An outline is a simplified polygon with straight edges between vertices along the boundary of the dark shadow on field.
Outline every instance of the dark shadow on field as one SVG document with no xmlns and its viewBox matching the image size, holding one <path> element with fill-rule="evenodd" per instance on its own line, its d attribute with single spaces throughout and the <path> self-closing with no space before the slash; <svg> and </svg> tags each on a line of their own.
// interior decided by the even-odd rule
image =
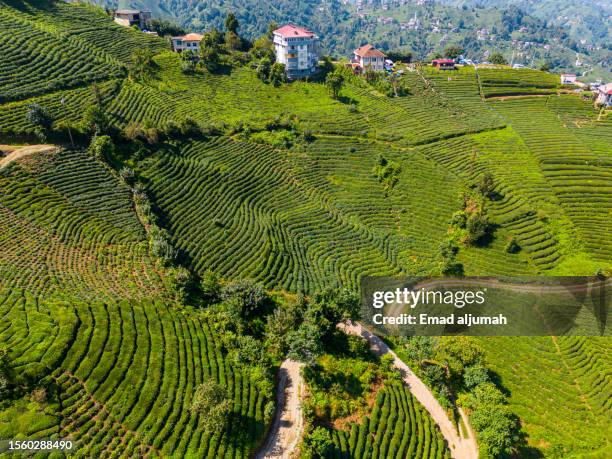
<svg viewBox="0 0 612 459">
<path fill-rule="evenodd" d="M 265 439 L 267 431 L 266 427 L 263 421 L 247 414 L 234 413 L 230 419 L 228 424 L 227 433 L 231 443 L 237 449 L 247 450 L 254 445 L 256 451 Z"/>
<path fill-rule="evenodd" d="M 488 373 L 491 380 L 495 385 L 505 396 L 509 398 L 511 395 L 511 391 L 505 386 L 504 386 L 501 375 L 500 375 L 496 372 L 490 369 L 489 369 Z"/>
<path fill-rule="evenodd" d="M 58 9 L 53 2 L 49 1 L 40 1 L 32 0 L 34 1 L 14 0 L 3 0 L 3 3 L 9 6 L 17 9 L 25 13 L 29 12 L 26 10 L 31 10 L 46 11 L 48 12 L 53 11 Z"/>
<path fill-rule="evenodd" d="M 522 430 L 516 435 L 516 454 L 504 456 L 502 457 L 521 459 L 537 459 L 545 457 L 541 450 L 527 444 L 528 435 Z M 554 455 L 550 457 L 563 457 L 560 455 L 558 456 Z"/>
<path fill-rule="evenodd" d="M 219 75 L 228 76 L 232 74 L 233 68 L 231 65 L 223 64 L 218 64 L 214 71 L 211 71 L 210 74 L 217 76 Z"/>
<path fill-rule="evenodd" d="M 496 231 L 499 227 L 499 225 L 491 223 L 488 230 L 485 235 L 480 238 L 475 242 L 475 246 L 482 248 L 486 248 L 490 247 L 496 238 Z"/>
<path fill-rule="evenodd" d="M 353 105 L 357 106 L 358 105 L 358 101 L 355 99 L 354 99 L 351 97 L 340 95 L 337 100 L 342 103 L 348 105 Z"/>
</svg>

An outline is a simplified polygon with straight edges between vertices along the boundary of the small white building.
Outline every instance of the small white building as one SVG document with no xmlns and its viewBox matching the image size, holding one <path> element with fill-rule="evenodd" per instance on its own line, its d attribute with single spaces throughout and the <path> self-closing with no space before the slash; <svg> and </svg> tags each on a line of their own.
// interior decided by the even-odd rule
<svg viewBox="0 0 612 459">
<path fill-rule="evenodd" d="M 606 107 L 612 107 L 612 83 L 607 83 L 609 84 L 599 86 L 597 89 L 597 93 L 596 104 Z"/>
<path fill-rule="evenodd" d="M 171 38 L 172 46 L 173 51 L 177 52 L 181 52 L 187 50 L 193 51 L 195 54 L 199 53 L 200 47 L 200 42 L 204 36 L 196 33 L 190 33 L 183 36 L 177 36 Z"/>
<path fill-rule="evenodd" d="M 130 27 L 136 24 L 140 29 L 145 29 L 149 27 L 152 18 L 151 11 L 144 10 L 126 9 L 119 9 L 115 11 L 114 18 L 114 22 L 118 24 L 126 27 Z"/>
<path fill-rule="evenodd" d="M 362 46 L 354 51 L 354 56 L 353 61 L 358 64 L 361 69 L 364 70 L 371 69 L 375 71 L 383 71 L 385 62 L 386 55 L 372 45 L 367 43 L 366 45 Z"/>
<path fill-rule="evenodd" d="M 573 84 L 575 83 L 577 78 L 575 74 L 561 74 L 560 78 L 561 82 L 561 84 Z"/>
<path fill-rule="evenodd" d="M 285 65 L 288 79 L 294 79 L 306 77 L 315 73 L 318 60 L 318 36 L 313 32 L 303 27 L 292 24 L 287 24 L 273 31 L 273 39 L 276 57 L 276 61 Z"/>
</svg>

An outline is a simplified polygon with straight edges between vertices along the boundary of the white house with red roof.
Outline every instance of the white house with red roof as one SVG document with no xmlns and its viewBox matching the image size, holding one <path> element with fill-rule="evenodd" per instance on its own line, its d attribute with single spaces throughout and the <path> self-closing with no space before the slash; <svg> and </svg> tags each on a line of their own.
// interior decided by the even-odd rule
<svg viewBox="0 0 612 459">
<path fill-rule="evenodd" d="M 365 70 L 369 68 L 375 71 L 383 71 L 384 69 L 385 59 L 386 55 L 371 44 L 367 44 L 362 46 L 354 51 L 354 56 L 353 61 L 358 64 L 361 69 Z"/>
<path fill-rule="evenodd" d="M 190 50 L 197 54 L 200 48 L 200 42 L 204 36 L 196 33 L 190 33 L 182 36 L 171 37 L 172 47 L 173 51 L 177 52 L 181 52 L 186 50 Z"/>
<path fill-rule="evenodd" d="M 276 61 L 285 65 L 288 79 L 302 78 L 311 75 L 316 71 L 316 67 L 318 60 L 318 36 L 313 32 L 303 27 L 292 24 L 287 24 L 273 31 L 273 38 L 275 49 Z"/>
</svg>

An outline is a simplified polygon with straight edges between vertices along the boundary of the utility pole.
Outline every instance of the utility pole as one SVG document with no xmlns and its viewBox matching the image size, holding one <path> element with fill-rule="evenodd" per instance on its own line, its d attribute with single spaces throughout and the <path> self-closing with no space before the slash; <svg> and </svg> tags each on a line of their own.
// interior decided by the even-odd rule
<svg viewBox="0 0 612 459">
<path fill-rule="evenodd" d="M 70 139 L 71 145 L 74 149 L 74 144 L 69 122 L 67 122 L 67 127 Z M 63 96 L 61 99 L 61 104 L 63 108 L 65 105 L 65 99 Z"/>
</svg>

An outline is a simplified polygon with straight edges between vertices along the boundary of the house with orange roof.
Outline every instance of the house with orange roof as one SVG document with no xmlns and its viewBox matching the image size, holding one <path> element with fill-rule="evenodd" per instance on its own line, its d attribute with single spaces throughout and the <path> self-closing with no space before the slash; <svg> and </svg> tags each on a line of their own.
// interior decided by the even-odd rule
<svg viewBox="0 0 612 459">
<path fill-rule="evenodd" d="M 181 52 L 186 50 L 190 50 L 197 54 L 199 53 L 200 47 L 200 42 L 204 36 L 196 33 L 190 33 L 182 36 L 171 37 L 172 47 L 173 51 L 177 52 Z"/>
<path fill-rule="evenodd" d="M 353 54 L 354 54 L 353 62 L 357 64 L 363 70 L 370 68 L 375 71 L 383 71 L 384 69 L 385 59 L 386 55 L 371 44 L 367 44 L 355 50 Z"/>
</svg>

